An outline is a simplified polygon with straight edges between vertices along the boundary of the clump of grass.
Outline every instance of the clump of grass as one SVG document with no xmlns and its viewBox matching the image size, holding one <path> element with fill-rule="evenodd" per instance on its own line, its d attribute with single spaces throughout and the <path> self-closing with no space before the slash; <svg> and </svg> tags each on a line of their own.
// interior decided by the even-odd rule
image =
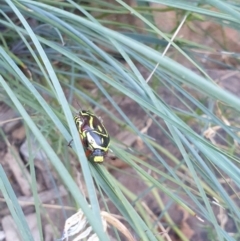
<svg viewBox="0 0 240 241">
<path fill-rule="evenodd" d="M 240 99 L 220 87 L 211 79 L 206 70 L 209 64 L 235 69 L 233 65 L 207 57 L 211 54 L 228 54 L 238 63 L 238 53 L 228 53 L 223 43 L 214 50 L 214 45 L 207 47 L 191 40 L 178 37 L 183 27 L 188 26 L 195 30 L 195 22 L 213 22 L 223 29 L 225 24 L 238 31 L 237 23 L 240 17 L 237 7 L 232 2 L 206 1 L 204 5 L 200 2 L 178 1 L 159 1 L 166 8 L 153 8 L 148 1 L 133 7 L 120 0 L 113 4 L 107 4 L 103 1 L 81 3 L 70 1 L 63 2 L 43 1 L 12 1 L 8 0 L 2 3 L 0 25 L 1 29 L 0 66 L 0 100 L 13 108 L 23 119 L 26 127 L 36 139 L 75 202 L 76 207 L 80 207 L 90 225 L 100 240 L 109 240 L 101 223 L 100 210 L 97 192 L 102 193 L 102 199 L 110 199 L 135 234 L 138 240 L 163 240 L 163 235 L 156 235 L 163 216 L 168 220 L 164 230 L 172 228 L 182 240 L 190 240 L 174 223 L 168 213 L 168 205 L 164 205 L 159 195 L 159 191 L 169 197 L 173 203 L 181 206 L 188 214 L 195 216 L 209 224 L 218 240 L 233 240 L 232 236 L 219 221 L 213 207 L 213 198 L 219 202 L 234 222 L 235 228 L 234 236 L 239 237 L 238 188 L 240 184 L 238 149 L 238 115 L 240 108 Z M 140 159 L 137 150 L 131 151 L 123 147 L 113 138 L 111 148 L 116 156 L 125 162 L 135 170 L 137 176 L 146 186 L 141 195 L 132 192 L 126 187 L 121 185 L 103 166 L 95 165 L 87 160 L 74 123 L 72 113 L 77 107 L 73 101 L 79 102 L 88 108 L 95 107 L 108 115 L 114 124 L 129 131 L 141 140 L 142 144 L 148 149 L 147 158 L 152 159 L 149 163 Z M 122 96 L 128 98 L 151 119 L 155 130 L 161 130 L 165 136 L 178 150 L 179 156 L 172 155 L 169 150 L 137 127 L 129 116 L 118 105 L 113 95 Z M 3 170 L 2 169 L 0 188 L 17 224 L 21 223 L 21 235 L 24 240 L 32 240 L 27 224 Z M 88 202 L 65 167 L 72 167 L 66 156 L 69 151 L 66 144 L 73 138 L 74 142 L 73 150 L 80 163 L 88 195 Z M 155 22 L 153 14 L 166 12 L 179 13 L 175 28 L 167 34 L 162 32 Z M 163 214 L 156 219 L 150 212 L 146 215 L 145 204 L 140 201 L 145 194 L 153 195 Z M 142 23 L 141 27 L 128 23 L 117 22 L 110 18 L 112 14 L 120 16 L 129 12 Z M 172 105 L 159 94 L 159 87 L 164 87 L 171 98 L 179 100 L 179 106 Z M 213 138 L 219 128 L 228 134 L 220 137 L 225 140 L 224 146 L 218 144 Z M 143 75 L 140 67 L 144 67 L 148 77 Z M 41 203 L 35 203 L 40 218 L 41 211 L 37 207 Z M 180 54 L 182 63 L 175 60 Z M 155 167 L 164 166 L 164 172 Z M 117 26 L 115 30 L 107 27 Z M 40 221 L 38 229 L 42 232 Z M 198 70 L 200 75 L 191 70 Z M 10 198 L 15 205 L 13 209 Z M 116 230 L 116 238 L 120 240 Z M 111 108 L 106 107 L 106 102 Z M 37 198 L 37 193 L 32 193 Z"/>
</svg>

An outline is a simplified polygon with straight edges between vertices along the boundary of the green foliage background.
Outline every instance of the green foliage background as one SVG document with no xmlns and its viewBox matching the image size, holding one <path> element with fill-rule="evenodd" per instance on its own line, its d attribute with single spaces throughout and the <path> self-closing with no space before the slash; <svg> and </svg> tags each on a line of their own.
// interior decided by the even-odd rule
<svg viewBox="0 0 240 241">
<path fill-rule="evenodd" d="M 72 106 L 73 99 L 77 98 L 81 105 L 88 107 L 95 106 L 107 113 L 112 120 L 141 138 L 154 157 L 154 160 L 165 167 L 166 172 L 162 173 L 139 159 L 118 145 L 113 139 L 111 147 L 115 155 L 129 164 L 150 187 L 148 191 L 156 195 L 156 190 L 162 191 L 191 214 L 199 216 L 208 222 L 216 240 L 237 240 L 240 234 L 239 223 L 240 217 L 238 196 L 240 181 L 238 146 L 239 141 L 237 120 L 240 108 L 240 99 L 216 85 L 198 60 L 194 50 L 214 52 L 212 48 L 181 38 L 175 38 L 171 45 L 171 51 L 179 54 L 202 74 L 197 73 L 175 61 L 173 54 L 168 57 L 161 55 L 183 19 L 189 25 L 195 21 L 217 23 L 221 27 L 227 26 L 239 31 L 240 10 L 238 1 L 221 1 L 217 0 L 195 1 L 181 0 L 177 1 L 157 0 L 153 2 L 166 5 L 164 9 L 155 9 L 151 7 L 151 1 L 136 1 L 134 8 L 119 0 L 109 3 L 105 1 L 36 1 L 26 0 L 12 1 L 0 1 L 0 42 L 0 100 L 15 109 L 23 119 L 27 132 L 33 134 L 75 202 L 77 207 L 81 207 L 100 240 L 109 240 L 100 223 L 99 205 L 93 180 L 114 204 L 137 235 L 137 240 L 163 240 L 162 235 L 156 235 L 156 225 L 145 215 L 140 204 L 135 206 L 130 202 L 141 198 L 128 193 L 127 187 L 122 187 L 103 166 L 95 165 L 87 160 L 74 123 L 72 114 L 75 110 Z M 112 98 L 112 93 L 128 97 L 139 105 L 156 123 L 157 117 L 165 121 L 167 135 L 180 151 L 182 160 L 175 158 L 150 137 L 142 134 Z M 20 230 L 23 240 L 33 240 L 15 196 L 3 169 L 1 169 L 0 189 Z M 69 151 L 66 145 L 73 137 L 74 143 L 73 149 L 81 163 L 82 171 L 87 187 L 91 209 L 69 173 Z M 214 145 L 189 126 L 189 120 L 202 127 L 202 132 L 209 126 L 219 125 L 234 142 L 227 139 L 228 148 L 222 148 Z M 186 104 L 188 111 L 176 109 L 165 103 L 156 90 L 160 86 L 177 90 L 176 97 L 185 96 L 195 107 L 191 108 Z M 180 19 L 172 33 L 164 34 L 154 22 L 153 12 L 174 11 L 179 13 Z M 232 235 L 228 233 L 219 225 L 209 196 L 217 198 L 234 222 L 237 232 Z M 119 15 L 131 13 L 143 23 L 144 29 L 129 24 L 108 20 L 110 15 Z M 39 200 L 35 191 L 36 180 L 32 169 L 32 189 L 36 201 L 35 206 L 39 219 L 39 229 L 42 233 L 40 217 L 41 211 Z M 223 113 L 228 110 L 226 118 L 232 120 L 232 126 L 228 126 L 216 113 L 213 105 L 221 103 Z M 159 64 L 150 81 L 145 80 L 135 63 L 141 64 L 151 72 Z M 153 173 L 164 175 L 165 180 L 169 180 L 179 185 L 175 190 L 169 188 L 162 179 L 155 179 Z M 122 119 L 118 118 L 102 104 L 101 99 L 106 99 L 120 115 Z M 94 96 L 83 86 L 83 81 L 87 81 L 100 91 Z M 181 231 L 169 221 L 168 225 L 172 227 L 182 240 L 188 240 Z M 183 171 L 189 175 L 191 185 L 187 185 L 178 173 Z M 176 168 L 172 168 L 161 156 L 166 155 L 176 163 Z M 202 97 L 201 101 L 186 90 L 186 86 Z M 120 56 L 128 64 L 128 68 L 110 53 Z M 225 186 L 229 186 L 237 198 L 233 200 Z M 238 52 L 229 54 L 238 64 Z M 189 203 L 181 199 L 180 193 L 189 196 Z M 156 196 L 159 205 L 167 214 L 167 209 Z M 225 183 L 219 183 L 219 176 L 224 177 Z M 152 173 L 146 172 L 142 165 L 146 165 Z M 235 70 L 239 70 L 234 66 L 224 66 Z M 118 31 L 108 28 L 114 25 Z M 219 52 L 228 50 L 223 46 Z M 207 58 L 207 63 L 213 60 Z M 226 180 L 232 180 L 231 185 Z M 188 204 L 194 203 L 194 208 Z"/>
</svg>

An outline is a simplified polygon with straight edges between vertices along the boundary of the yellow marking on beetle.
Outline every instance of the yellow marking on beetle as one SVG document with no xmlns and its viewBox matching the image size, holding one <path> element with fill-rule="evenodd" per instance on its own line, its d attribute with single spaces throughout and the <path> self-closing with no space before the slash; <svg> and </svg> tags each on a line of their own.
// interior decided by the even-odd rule
<svg viewBox="0 0 240 241">
<path fill-rule="evenodd" d="M 89 126 L 93 129 L 94 129 L 93 122 L 93 117 L 91 116 L 89 120 Z"/>
<path fill-rule="evenodd" d="M 97 127 L 100 132 L 102 133 L 103 130 L 99 124 Z"/>
<path fill-rule="evenodd" d="M 79 131 L 80 132 L 81 127 L 83 123 L 80 117 L 78 116 L 77 115 L 74 119 L 74 120 Z"/>
<path fill-rule="evenodd" d="M 86 136 L 86 131 L 80 132 L 82 131 L 79 132 L 82 139 L 86 138 L 87 134 Z"/>
<path fill-rule="evenodd" d="M 94 156 L 93 159 L 94 162 L 99 163 L 103 162 L 104 161 L 104 157 L 102 156 Z"/>
<path fill-rule="evenodd" d="M 99 132 L 95 130 L 93 132 L 99 135 L 104 137 L 108 137 L 109 135 L 107 133 L 105 134 L 101 132 Z"/>
</svg>

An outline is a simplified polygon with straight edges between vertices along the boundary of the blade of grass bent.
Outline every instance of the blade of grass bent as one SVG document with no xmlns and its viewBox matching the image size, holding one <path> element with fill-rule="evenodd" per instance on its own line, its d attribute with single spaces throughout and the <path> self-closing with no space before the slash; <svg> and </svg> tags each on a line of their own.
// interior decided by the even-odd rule
<svg viewBox="0 0 240 241">
<path fill-rule="evenodd" d="M 81 164 L 85 181 L 88 191 L 90 201 L 93 212 L 98 220 L 99 221 L 98 230 L 100 231 L 104 230 L 99 228 L 102 224 L 100 216 L 100 210 L 98 201 L 94 186 L 93 181 L 85 154 L 81 143 L 79 138 L 78 131 L 76 131 L 76 127 L 69 107 L 63 91 L 58 80 L 56 75 L 49 60 L 44 51 L 39 41 L 31 28 L 28 23 L 20 12 L 16 7 L 10 0 L 5 0 L 15 13 L 23 25 L 26 30 L 29 34 L 29 36 L 32 40 L 38 52 L 41 57 L 58 96 L 58 100 L 61 104 L 67 120 L 70 129 L 72 134 L 75 146 L 77 145 L 76 151 L 78 156 L 81 161 Z"/>
<path fill-rule="evenodd" d="M 14 192 L 4 171 L 1 165 L 0 166 L 0 189 L 2 193 L 10 211 L 13 218 L 17 227 L 17 229 L 23 239 L 23 240 L 30 241 L 34 241 L 31 232 L 27 223 L 25 217 Z M 1 77 L 0 75 L 0 79 L 1 81 Z"/>
<path fill-rule="evenodd" d="M 193 165 L 184 147 L 182 142 L 181 142 L 180 137 L 185 138 L 183 136 L 178 129 L 173 127 L 169 126 L 169 129 L 173 136 L 175 140 L 176 145 L 177 144 L 180 151 L 188 167 L 197 187 L 206 206 L 210 219 L 215 228 L 215 230 L 218 230 L 219 228 L 216 218 L 210 205 L 209 201 L 203 188 L 201 185 L 200 181 Z M 219 240 L 223 240 L 221 235 L 217 232 Z"/>
<path fill-rule="evenodd" d="M 95 175 L 100 181 L 101 188 L 107 193 L 109 198 L 111 198 L 111 199 L 118 208 L 120 212 L 124 213 L 124 216 L 128 217 L 128 218 L 130 222 L 129 222 L 133 227 L 139 236 L 140 237 L 144 240 L 150 240 L 155 241 L 157 240 L 153 233 L 151 231 L 146 225 L 136 212 L 132 206 L 128 201 L 119 188 L 117 184 L 113 178 L 106 170 L 106 169 L 99 166 L 97 166 L 97 168 L 93 170 L 95 173 Z M 105 185 L 105 182 L 108 182 L 108 185 Z"/>
<path fill-rule="evenodd" d="M 27 78 L 16 64 L 11 58 L 0 45 L 0 54 L 7 63 L 12 67 L 12 71 L 15 71 L 18 76 L 19 76 L 20 80 L 29 90 L 42 106 L 43 108 L 51 119 L 52 119 L 53 123 L 56 125 L 63 135 L 67 140 L 70 140 L 71 137 L 69 133 L 59 119 L 52 110 L 47 103 L 39 93 L 33 85 Z"/>
<path fill-rule="evenodd" d="M 106 35 L 119 41 L 124 44 L 129 46 L 136 51 L 159 63 L 161 68 L 169 74 L 172 74 L 190 85 L 194 88 L 208 95 L 221 100 L 229 103 L 229 105 L 238 110 L 240 110 L 240 102 L 238 98 L 224 90 L 213 84 L 206 81 L 205 79 L 179 64 L 172 60 L 166 57 L 162 57 L 158 52 L 136 41 L 121 34 L 111 30 L 104 27 L 99 28 L 99 24 L 97 25 L 79 16 L 73 15 L 75 14 L 68 13 L 68 16 L 72 18 L 73 20 L 82 24 L 91 29 L 93 29 L 101 35 Z M 52 7 L 51 10 L 59 14 L 64 14 L 65 11 Z M 46 7 L 45 5 L 37 2 L 32 2 L 30 3 L 39 6 Z M 23 2 L 29 2 L 28 0 Z"/>
<path fill-rule="evenodd" d="M 41 204 L 37 191 L 37 182 L 35 169 L 34 164 L 34 159 L 32 151 L 30 139 L 29 135 L 29 131 L 27 129 L 26 134 L 28 142 L 29 159 L 28 161 L 30 166 L 31 182 L 31 187 L 34 199 L 34 204 L 36 213 L 37 221 L 38 228 L 40 236 L 40 240 L 42 241 L 44 240 L 43 236 L 43 232 L 41 219 L 41 215 L 40 208 Z"/>
<path fill-rule="evenodd" d="M 208 0 L 208 3 L 214 6 L 224 12 L 228 13 L 228 15 L 233 16 L 236 20 L 237 21 L 239 22 L 240 20 L 240 16 L 239 12 L 234 10 L 231 6 L 231 5 L 228 4 L 223 2 L 224 1 L 214 0 Z"/>
<path fill-rule="evenodd" d="M 162 57 L 157 51 L 147 46 L 117 32 L 104 27 L 99 25 L 79 16 L 77 16 L 71 13 L 68 13 L 69 18 L 70 17 L 75 21 L 97 32 L 101 35 L 104 35 L 112 38 L 128 46 L 139 53 L 146 56 L 154 61 L 158 62 L 161 69 L 168 74 L 172 75 L 182 81 L 190 85 L 195 89 L 203 93 L 228 103 L 231 106 L 240 112 L 240 102 L 239 98 L 228 92 L 222 89 L 216 85 L 208 81 L 202 77 L 178 63 L 166 57 Z M 52 6 L 51 11 L 61 15 L 62 14 L 66 14 L 66 12 Z M 46 5 L 35 2 L 31 2 L 31 4 L 40 6 L 46 9 Z"/>
<path fill-rule="evenodd" d="M 94 230 L 97 234 L 100 239 L 104 240 L 108 240 L 107 236 L 106 235 L 100 227 L 99 224 L 98 220 L 96 220 L 96 217 L 93 212 L 89 207 L 85 199 L 82 194 L 78 191 L 76 190 L 79 190 L 78 186 L 77 186 L 56 154 L 46 140 L 42 134 L 38 129 L 26 111 L 16 97 L 12 91 L 2 77 L 0 75 L 0 83 L 3 87 L 13 102 L 29 127 L 47 155 L 51 161 L 56 170 L 60 173 L 63 178 L 63 181 L 72 195 L 75 199 L 76 203 L 78 203 L 92 226 Z"/>
<path fill-rule="evenodd" d="M 115 68 L 116 71 L 120 74 L 133 85 L 135 86 L 137 91 L 143 95 L 144 95 L 144 91 L 142 91 L 139 87 L 131 77 L 131 76 L 126 73 L 110 56 L 95 44 L 87 38 L 84 34 L 79 31 L 78 31 L 68 24 L 55 16 L 47 12 L 35 7 L 31 7 L 34 9 L 38 10 L 39 13 L 48 17 L 48 19 L 51 19 L 55 22 L 51 23 L 54 24 L 59 23 L 58 27 L 60 28 L 63 26 L 76 36 L 83 41 L 90 47 L 96 51 L 96 53 L 97 53 L 111 65 Z M 99 23 L 95 21 L 94 20 L 95 24 L 99 25 Z M 110 41 L 114 41 L 110 38 L 109 37 Z M 78 39 L 75 40 L 78 41 Z"/>
</svg>

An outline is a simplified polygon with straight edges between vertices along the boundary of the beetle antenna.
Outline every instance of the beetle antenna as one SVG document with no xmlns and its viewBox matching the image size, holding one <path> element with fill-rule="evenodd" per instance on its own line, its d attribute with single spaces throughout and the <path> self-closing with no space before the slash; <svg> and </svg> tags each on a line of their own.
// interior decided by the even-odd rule
<svg viewBox="0 0 240 241">
<path fill-rule="evenodd" d="M 79 107 L 80 107 L 80 111 L 82 111 L 83 110 L 79 102 L 77 101 L 79 100 L 76 101 Z"/>
</svg>

